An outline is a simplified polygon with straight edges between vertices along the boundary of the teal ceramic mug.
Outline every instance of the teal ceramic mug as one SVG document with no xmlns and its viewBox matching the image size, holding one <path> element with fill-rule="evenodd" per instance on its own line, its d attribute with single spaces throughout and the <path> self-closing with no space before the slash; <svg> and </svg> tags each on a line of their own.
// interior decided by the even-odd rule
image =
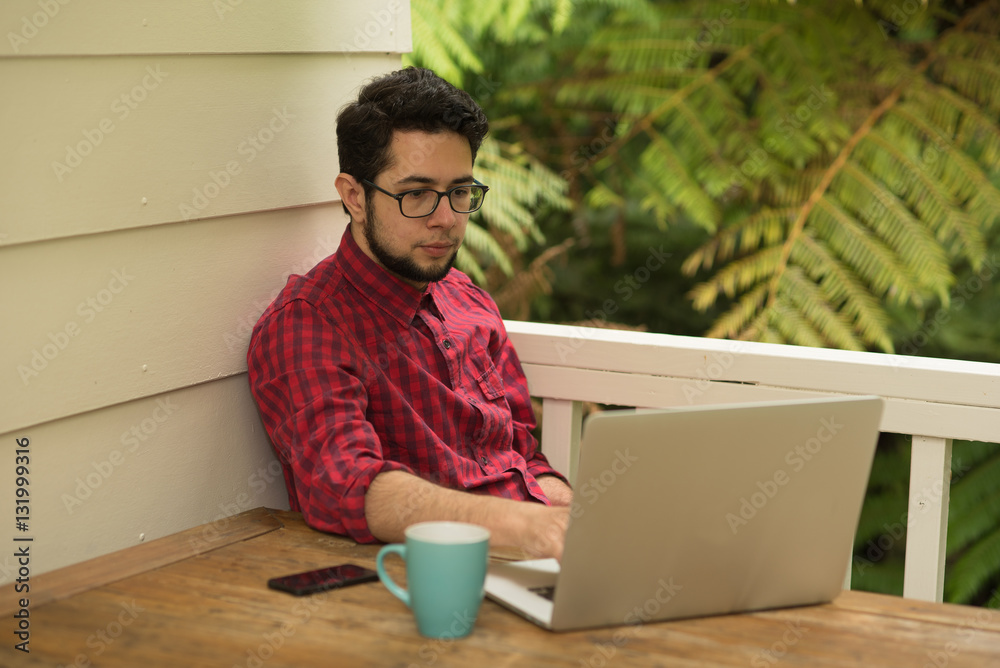
<svg viewBox="0 0 1000 668">
<path fill-rule="evenodd" d="M 405 544 L 392 544 L 384 546 L 377 555 L 376 563 L 378 575 L 387 588 L 413 611 L 420 635 L 436 638 L 461 638 L 471 633 L 483 598 L 488 556 L 489 530 L 476 525 L 456 522 L 422 522 L 405 529 Z M 406 563 L 407 589 L 400 587 L 385 571 L 383 561 L 390 554 L 398 554 Z"/>
</svg>

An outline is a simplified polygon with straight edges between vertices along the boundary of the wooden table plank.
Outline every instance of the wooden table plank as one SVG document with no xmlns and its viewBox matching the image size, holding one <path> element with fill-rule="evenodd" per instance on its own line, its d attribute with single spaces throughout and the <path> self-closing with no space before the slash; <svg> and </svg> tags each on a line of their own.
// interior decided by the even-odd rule
<svg viewBox="0 0 1000 668">
<path fill-rule="evenodd" d="M 185 558 L 169 558 L 166 544 L 150 552 L 159 559 L 144 571 L 132 565 L 123 576 L 83 591 L 71 582 L 74 566 L 58 577 L 72 594 L 49 585 L 49 603 L 32 604 L 32 654 L 17 653 L 9 643 L 0 649 L 1 666 L 206 666 L 271 668 L 317 666 L 572 666 L 707 666 L 728 667 L 817 666 L 821 667 L 894 666 L 1000 667 L 1000 622 L 995 611 L 912 601 L 861 592 L 846 592 L 831 604 L 736 615 L 555 634 L 539 628 L 490 601 L 484 602 L 473 635 L 453 642 L 419 637 L 411 612 L 378 582 L 303 598 L 267 589 L 269 577 L 350 561 L 372 568 L 378 548 L 310 530 L 297 514 L 278 511 L 248 513 L 230 527 L 230 539 L 211 541 L 211 549 L 190 552 L 190 538 L 207 535 L 197 530 L 169 543 L 189 551 Z M 87 563 L 78 572 L 90 578 L 109 572 L 105 565 Z M 391 559 L 389 569 L 402 581 L 403 563 Z"/>
<path fill-rule="evenodd" d="M 161 567 L 228 545 L 246 540 L 280 528 L 281 523 L 269 509 L 258 508 L 227 518 L 109 554 L 31 578 L 30 593 L 31 606 L 34 607 L 125 578 L 130 575 Z M 18 609 L 18 600 L 24 595 L 16 593 L 12 583 L 0 589 L 0 614 L 5 616 Z"/>
</svg>

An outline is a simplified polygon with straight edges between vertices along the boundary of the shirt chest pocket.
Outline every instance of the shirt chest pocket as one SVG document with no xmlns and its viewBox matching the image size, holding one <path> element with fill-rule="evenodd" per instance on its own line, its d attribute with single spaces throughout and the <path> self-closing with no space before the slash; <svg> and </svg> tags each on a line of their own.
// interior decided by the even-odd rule
<svg viewBox="0 0 1000 668">
<path fill-rule="evenodd" d="M 505 397 L 504 385 L 499 373 L 491 361 L 486 361 L 487 369 L 477 377 L 477 383 L 486 398 L 491 401 Z"/>
<path fill-rule="evenodd" d="M 487 401 L 495 401 L 505 397 L 505 392 L 503 380 L 499 372 L 494 365 L 491 357 L 482 346 L 474 342 L 470 349 L 470 377 L 475 378 L 475 383 Z"/>
</svg>

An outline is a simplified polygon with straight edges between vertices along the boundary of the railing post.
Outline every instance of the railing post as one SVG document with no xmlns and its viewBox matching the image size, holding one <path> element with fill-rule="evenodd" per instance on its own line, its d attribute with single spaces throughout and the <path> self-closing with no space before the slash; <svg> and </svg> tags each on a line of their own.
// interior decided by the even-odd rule
<svg viewBox="0 0 1000 668">
<path fill-rule="evenodd" d="M 903 597 L 938 602 L 943 601 L 943 589 L 945 569 L 948 513 L 950 495 L 952 439 L 912 436 L 909 497 L 903 592 Z"/>
<path fill-rule="evenodd" d="M 543 397 L 542 432 L 541 444 L 543 452 L 553 467 L 567 477 L 572 485 L 575 480 L 578 462 L 582 415 L 582 402 Z"/>
</svg>

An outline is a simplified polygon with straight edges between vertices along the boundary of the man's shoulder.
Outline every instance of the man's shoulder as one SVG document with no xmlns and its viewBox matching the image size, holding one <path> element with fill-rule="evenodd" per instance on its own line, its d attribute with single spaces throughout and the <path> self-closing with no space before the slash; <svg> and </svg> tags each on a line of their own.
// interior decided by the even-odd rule
<svg viewBox="0 0 1000 668">
<path fill-rule="evenodd" d="M 487 291 L 474 283 L 470 277 L 460 270 L 453 268 L 445 277 L 439 281 L 437 289 L 443 292 L 450 298 L 462 301 L 470 301 L 488 306 L 492 310 L 496 308 L 494 301 Z"/>
<path fill-rule="evenodd" d="M 257 324 L 257 328 L 276 315 L 286 311 L 290 305 L 304 306 L 318 312 L 335 311 L 339 295 L 343 292 L 344 276 L 338 265 L 336 252 L 321 261 L 305 274 L 291 274 L 284 285 L 262 314 Z"/>
</svg>

